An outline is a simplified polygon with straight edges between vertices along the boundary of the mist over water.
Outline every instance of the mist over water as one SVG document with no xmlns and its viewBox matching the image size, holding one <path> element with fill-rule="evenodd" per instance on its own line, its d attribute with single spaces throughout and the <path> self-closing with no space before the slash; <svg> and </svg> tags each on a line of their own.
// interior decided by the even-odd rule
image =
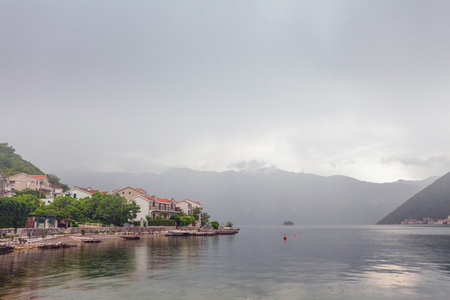
<svg viewBox="0 0 450 300">
<path fill-rule="evenodd" d="M 74 248 L 58 250 L 37 250 L 11 253 L 0 256 L 0 296 L 9 299 L 80 299 L 117 298 L 202 299 L 288 299 L 380 299 L 384 298 L 409 299 L 444 297 L 450 292 L 448 281 L 450 277 L 450 227 L 362 226 L 306 226 L 245 226 L 236 236 L 143 238 L 136 241 L 113 240 L 94 245 L 84 245 Z M 283 242 L 283 235 L 287 235 L 287 240 Z"/>
</svg>

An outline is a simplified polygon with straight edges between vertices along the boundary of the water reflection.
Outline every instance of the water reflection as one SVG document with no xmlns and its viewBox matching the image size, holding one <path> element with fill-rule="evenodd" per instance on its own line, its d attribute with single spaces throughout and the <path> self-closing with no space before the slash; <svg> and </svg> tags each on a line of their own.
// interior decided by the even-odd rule
<svg viewBox="0 0 450 300">
<path fill-rule="evenodd" d="M 15 253 L 0 256 L 0 296 L 7 299 L 28 298 L 64 299 L 69 298 L 130 298 L 144 298 L 157 297 L 161 299 L 207 299 L 213 296 L 218 299 L 308 299 L 312 298 L 343 299 L 373 299 L 392 298 L 401 299 L 444 296 L 450 292 L 447 282 L 450 274 L 450 235 L 418 230 L 390 227 L 304 228 L 299 235 L 300 228 L 269 228 L 255 230 L 243 228 L 237 236 L 193 237 L 168 237 L 146 238 L 134 241 L 115 240 L 93 245 L 82 245 L 76 248 Z M 283 243 L 282 234 L 288 235 L 288 240 Z"/>
<path fill-rule="evenodd" d="M 104 245 L 100 244 L 90 245 L 83 245 L 73 248 L 49 250 L 34 250 L 10 253 L 0 256 L 0 276 L 2 279 L 0 282 L 0 297 L 17 294 L 18 292 L 27 294 L 37 290 L 41 290 L 56 285 L 63 286 L 67 284 L 72 287 L 74 280 L 83 279 L 83 284 L 79 287 L 84 288 L 89 284 L 89 279 L 101 278 L 105 278 L 119 274 L 125 274 L 134 272 L 133 253 L 131 252 L 118 241 L 110 241 Z"/>
</svg>

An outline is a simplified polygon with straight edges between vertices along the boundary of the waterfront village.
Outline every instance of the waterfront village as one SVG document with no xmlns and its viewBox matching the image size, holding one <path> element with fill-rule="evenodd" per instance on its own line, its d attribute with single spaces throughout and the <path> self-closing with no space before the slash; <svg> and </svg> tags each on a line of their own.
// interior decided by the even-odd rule
<svg viewBox="0 0 450 300">
<path fill-rule="evenodd" d="M 421 220 L 414 219 L 412 218 L 403 220 L 401 223 L 401 224 L 406 225 L 450 225 L 450 215 L 445 219 L 434 220 L 431 218 L 424 218 Z"/>
<path fill-rule="evenodd" d="M 207 222 L 210 216 L 203 212 L 203 208 L 200 202 L 187 199 L 176 201 L 173 199 L 167 199 L 149 195 L 145 189 L 128 186 L 112 190 L 111 192 L 94 189 L 90 187 L 80 187 L 76 186 L 71 189 L 65 191 L 59 186 L 51 184 L 46 175 L 30 175 L 25 173 L 21 173 L 5 178 L 0 170 L 0 196 L 12 197 L 16 191 L 30 190 L 39 191 L 39 194 L 45 195 L 41 200 L 50 205 L 57 196 L 69 196 L 77 199 L 90 198 L 96 193 L 115 195 L 121 196 L 126 199 L 127 203 L 135 202 L 140 208 L 133 219 L 128 223 L 128 227 L 141 226 L 147 227 L 150 220 L 166 220 L 177 214 L 191 216 L 195 215 L 195 221 L 186 225 L 190 227 L 198 228 L 202 227 L 202 214 Z M 60 222 L 55 218 L 46 218 L 42 216 L 28 216 L 26 228 L 66 228 L 71 227 L 72 223 L 60 218 Z M 102 226 L 102 224 L 79 223 L 78 225 L 84 227 L 89 227 Z M 232 223 L 228 221 L 228 226 L 231 227 Z M 203 221 L 203 225 L 210 225 Z"/>
</svg>

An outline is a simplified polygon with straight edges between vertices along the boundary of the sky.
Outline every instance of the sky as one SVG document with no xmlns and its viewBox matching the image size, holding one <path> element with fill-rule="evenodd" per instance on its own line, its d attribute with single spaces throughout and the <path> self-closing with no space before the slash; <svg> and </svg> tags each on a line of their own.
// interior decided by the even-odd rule
<svg viewBox="0 0 450 300">
<path fill-rule="evenodd" d="M 430 0 L 383 1 L 345 0 L 280 0 L 180 0 L 128 1 L 104 0 L 28 1 L 4 0 L 0 3 L 0 116 L 2 126 L 0 141 L 13 146 L 18 154 L 47 173 L 77 168 L 101 172 L 162 172 L 175 166 L 207 171 L 248 170 L 269 167 L 324 176 L 343 175 L 370 182 L 391 182 L 399 179 L 421 180 L 431 176 L 441 176 L 450 171 L 450 38 L 450 2 Z"/>
</svg>

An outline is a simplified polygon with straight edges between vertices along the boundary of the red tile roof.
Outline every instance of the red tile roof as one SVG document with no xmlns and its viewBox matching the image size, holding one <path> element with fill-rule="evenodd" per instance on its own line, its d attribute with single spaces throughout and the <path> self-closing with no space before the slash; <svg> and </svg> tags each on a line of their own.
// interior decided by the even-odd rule
<svg viewBox="0 0 450 300">
<path fill-rule="evenodd" d="M 134 188 L 130 186 L 125 187 L 120 189 L 115 189 L 111 192 L 114 193 L 115 193 L 121 190 L 128 188 L 128 187 L 139 191 L 145 193 L 143 194 L 147 194 L 147 193 L 144 189 L 140 188 Z"/>
<path fill-rule="evenodd" d="M 75 186 L 75 188 L 77 188 L 88 193 L 92 194 L 98 192 L 100 192 L 100 190 L 94 190 L 90 187 L 86 188 L 83 188 Z M 101 192 L 104 193 L 108 193 L 106 192 Z"/>
<path fill-rule="evenodd" d="M 201 205 L 200 202 L 196 201 L 198 202 L 193 201 L 189 199 L 185 199 L 179 202 L 190 202 L 195 203 L 199 205 Z"/>
<path fill-rule="evenodd" d="M 174 200 L 170 200 L 161 198 L 157 198 L 155 199 L 159 202 L 168 203 L 170 203 Z"/>
<path fill-rule="evenodd" d="M 46 175 L 29 175 L 38 179 L 42 178 L 42 179 L 46 177 Z"/>
</svg>

